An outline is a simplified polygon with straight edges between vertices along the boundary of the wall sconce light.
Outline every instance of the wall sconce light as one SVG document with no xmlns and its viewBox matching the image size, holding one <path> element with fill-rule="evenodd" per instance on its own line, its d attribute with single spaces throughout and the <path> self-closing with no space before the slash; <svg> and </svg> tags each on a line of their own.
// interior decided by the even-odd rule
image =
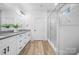
<svg viewBox="0 0 79 59">
<path fill-rule="evenodd" d="M 17 9 L 16 11 L 18 15 L 25 15 L 25 13 L 21 10 Z"/>
<path fill-rule="evenodd" d="M 69 7 L 66 9 L 65 10 L 63 13 L 63 15 L 69 15 L 71 11 L 71 8 Z"/>
</svg>

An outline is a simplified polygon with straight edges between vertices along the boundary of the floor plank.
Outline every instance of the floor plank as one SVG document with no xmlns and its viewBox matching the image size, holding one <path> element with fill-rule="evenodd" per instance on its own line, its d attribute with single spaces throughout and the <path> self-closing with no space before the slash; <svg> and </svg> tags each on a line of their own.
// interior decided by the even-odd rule
<svg viewBox="0 0 79 59">
<path fill-rule="evenodd" d="M 48 42 L 47 40 L 32 40 L 34 41 L 30 41 L 24 48 L 20 53 L 20 55 L 55 55 L 55 54 L 54 50 Z"/>
</svg>

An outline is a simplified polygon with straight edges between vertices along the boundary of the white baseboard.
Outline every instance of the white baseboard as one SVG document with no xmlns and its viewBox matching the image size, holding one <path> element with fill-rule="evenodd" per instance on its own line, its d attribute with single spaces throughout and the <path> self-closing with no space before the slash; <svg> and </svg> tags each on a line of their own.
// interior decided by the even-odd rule
<svg viewBox="0 0 79 59">
<path fill-rule="evenodd" d="M 58 52 L 57 51 L 53 43 L 48 39 L 49 44 L 51 45 L 55 52 Z M 58 53 L 56 53 L 56 54 L 57 54 Z"/>
</svg>

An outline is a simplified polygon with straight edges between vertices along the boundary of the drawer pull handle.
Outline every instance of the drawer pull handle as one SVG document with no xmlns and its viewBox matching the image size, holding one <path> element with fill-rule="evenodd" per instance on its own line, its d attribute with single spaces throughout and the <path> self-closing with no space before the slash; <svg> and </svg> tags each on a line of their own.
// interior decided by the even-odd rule
<svg viewBox="0 0 79 59">
<path fill-rule="evenodd" d="M 6 49 L 6 48 L 2 50 L 4 50 L 3 53 L 6 54 Z"/>
<path fill-rule="evenodd" d="M 9 47 L 8 45 L 7 50 L 9 53 Z"/>
</svg>

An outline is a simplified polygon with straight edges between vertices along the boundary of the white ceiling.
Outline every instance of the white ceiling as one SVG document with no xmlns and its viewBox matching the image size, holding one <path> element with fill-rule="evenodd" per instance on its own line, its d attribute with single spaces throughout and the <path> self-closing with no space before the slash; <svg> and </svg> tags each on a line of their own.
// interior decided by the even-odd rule
<svg viewBox="0 0 79 59">
<path fill-rule="evenodd" d="M 55 7 L 56 7 L 54 3 L 0 3 L 0 9 L 5 10 L 5 11 L 12 10 L 16 11 L 18 9 L 23 11 L 24 12 L 39 12 L 39 11 L 43 12 L 47 12 L 49 9 L 51 11 L 55 9 Z M 59 7 L 61 6 L 56 6 Z M 62 5 L 62 4 L 61 3 L 61 5 Z M 66 7 L 65 6 L 65 8 L 66 8 Z"/>
<path fill-rule="evenodd" d="M 0 4 L 0 9 L 7 10 L 13 10 L 20 9 L 24 11 L 25 12 L 39 12 L 37 11 L 46 12 L 48 10 L 53 10 L 55 7 L 54 3 L 3 3 L 5 4 L 1 3 Z"/>
<path fill-rule="evenodd" d="M 53 3 L 31 3 L 33 4 L 29 3 L 31 4 L 18 4 L 22 6 L 24 10 L 26 10 L 30 11 L 28 10 L 33 11 L 43 11 L 44 12 L 45 11 L 54 9 L 55 7 Z"/>
</svg>

